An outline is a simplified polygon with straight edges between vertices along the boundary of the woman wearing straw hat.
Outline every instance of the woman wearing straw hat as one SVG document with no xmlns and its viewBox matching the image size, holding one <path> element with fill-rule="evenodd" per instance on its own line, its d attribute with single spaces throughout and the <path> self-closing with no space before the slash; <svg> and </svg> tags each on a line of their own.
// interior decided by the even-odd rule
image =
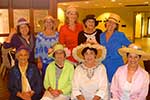
<svg viewBox="0 0 150 100">
<path fill-rule="evenodd" d="M 83 28 L 82 24 L 79 23 L 78 20 L 79 15 L 77 10 L 74 6 L 70 6 L 66 9 L 65 16 L 66 16 L 65 23 L 64 25 L 60 27 L 60 32 L 59 41 L 60 43 L 65 45 L 66 47 L 72 51 L 72 49 L 78 45 L 78 36 L 79 32 L 83 30 Z M 78 62 L 72 57 L 72 53 L 67 59 L 72 62 L 74 63 Z"/>
<path fill-rule="evenodd" d="M 82 62 L 82 63 L 77 66 L 75 70 L 74 76 L 72 84 L 72 99 L 79 100 L 108 100 L 108 86 L 107 81 L 108 83 L 106 71 L 104 65 L 101 63 L 100 62 L 104 59 L 106 54 L 106 48 L 98 44 L 91 44 L 87 43 L 89 44 L 82 44 L 73 49 L 73 56 L 77 61 Z"/>
<path fill-rule="evenodd" d="M 148 54 L 143 51 L 142 50 L 140 46 L 135 44 L 130 44 L 128 48 L 126 47 L 121 48 L 119 49 L 119 53 L 123 56 L 127 56 L 127 64 L 124 65 L 118 68 L 114 76 L 113 77 L 111 86 L 112 100 L 146 100 L 146 97 L 148 93 L 149 85 L 150 80 L 149 75 L 139 64 L 140 59 L 147 60 L 145 59 L 150 59 L 150 54 Z"/>
<path fill-rule="evenodd" d="M 106 22 L 105 27 L 106 25 L 106 31 L 100 35 L 100 44 L 104 45 L 106 47 L 107 51 L 106 59 L 103 61 L 103 65 L 104 64 L 106 68 L 109 81 L 111 84 L 112 78 L 118 67 L 124 64 L 122 57 L 118 54 L 118 49 L 122 47 L 123 46 L 127 46 L 131 43 L 124 34 L 123 32 L 119 32 L 118 30 L 120 18 L 121 17 L 116 14 L 112 13 L 111 13 L 107 21 Z"/>
<path fill-rule="evenodd" d="M 6 40 L 3 44 L 4 48 L 13 48 L 17 49 L 22 45 L 23 45 L 27 48 L 29 49 L 30 53 L 29 58 L 29 62 L 35 63 L 34 55 L 35 43 L 35 38 L 33 34 L 31 32 L 30 25 L 29 27 L 29 22 L 24 18 L 20 18 L 18 21 L 16 31 L 15 29 L 11 29 L 11 32 Z"/>
<path fill-rule="evenodd" d="M 81 43 L 90 42 L 97 43 L 95 42 L 100 43 L 100 34 L 103 32 L 99 29 L 94 28 L 98 25 L 99 21 L 97 21 L 95 15 L 91 14 L 87 15 L 83 20 L 83 22 L 85 27 L 84 31 L 81 31 L 78 36 L 78 45 L 82 44 Z"/>
<path fill-rule="evenodd" d="M 51 16 L 46 16 L 44 19 L 44 28 L 43 32 L 39 32 L 37 35 L 36 42 L 36 47 L 35 47 L 36 49 L 35 56 L 37 59 L 38 68 L 43 71 L 42 72 L 43 78 L 45 74 L 45 71 L 49 63 L 53 61 L 53 59 L 49 57 L 48 56 L 48 52 L 49 48 L 51 48 L 54 44 L 58 42 L 59 33 L 57 32 L 56 31 L 56 24 L 55 19 Z"/>
<path fill-rule="evenodd" d="M 54 61 L 49 64 L 46 70 L 46 73 L 44 79 L 44 86 L 46 90 L 46 93 L 45 91 L 44 95 L 41 100 L 69 100 L 71 92 L 71 87 L 72 89 L 71 83 L 73 76 L 74 71 L 74 67 L 73 64 L 66 60 L 66 57 L 69 56 L 69 51 L 65 48 L 64 47 L 64 46 L 60 44 L 56 44 L 56 46 L 55 44 L 51 51 L 50 56 L 54 58 Z"/>
<path fill-rule="evenodd" d="M 10 92 L 10 99 L 8 100 L 40 100 L 41 96 L 42 86 L 42 79 L 36 65 L 28 62 L 29 55 L 29 51 L 30 52 L 28 48 L 27 48 L 23 45 L 21 45 L 16 51 L 16 57 L 18 61 L 19 62 L 15 64 L 10 71 L 9 76 L 8 85 L 8 89 Z"/>
</svg>

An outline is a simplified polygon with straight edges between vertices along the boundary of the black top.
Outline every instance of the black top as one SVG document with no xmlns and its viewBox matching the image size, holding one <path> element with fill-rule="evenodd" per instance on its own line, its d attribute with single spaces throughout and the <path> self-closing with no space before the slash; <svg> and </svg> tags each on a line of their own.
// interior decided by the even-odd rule
<svg viewBox="0 0 150 100">
<path fill-rule="evenodd" d="M 95 37 L 97 42 L 100 43 L 100 35 L 102 32 L 102 30 L 98 29 L 95 30 L 95 31 L 89 35 L 89 34 L 90 33 L 87 33 L 83 31 L 80 32 L 78 36 L 78 45 L 82 44 L 80 43 L 85 43 L 87 39 L 86 35 L 87 35 L 91 36 L 90 35 L 96 34 L 94 35 Z"/>
</svg>

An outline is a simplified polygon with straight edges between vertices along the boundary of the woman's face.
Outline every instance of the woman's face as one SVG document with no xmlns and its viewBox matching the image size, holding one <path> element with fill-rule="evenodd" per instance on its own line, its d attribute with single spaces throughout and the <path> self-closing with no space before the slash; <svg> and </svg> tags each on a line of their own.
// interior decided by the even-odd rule
<svg viewBox="0 0 150 100">
<path fill-rule="evenodd" d="M 106 23 L 106 30 L 109 31 L 114 31 L 117 26 L 118 25 L 114 22 L 110 20 L 109 19 Z"/>
<path fill-rule="evenodd" d="M 17 54 L 17 59 L 19 63 L 27 63 L 28 61 L 29 55 L 28 51 L 23 49 L 24 50 L 20 50 Z"/>
<path fill-rule="evenodd" d="M 53 29 L 54 27 L 54 23 L 51 19 L 47 19 L 44 23 L 45 28 L 48 29 L 46 28 Z"/>
<path fill-rule="evenodd" d="M 60 61 L 60 62 L 65 60 L 65 54 L 63 50 L 58 50 L 56 51 L 55 52 L 55 59 L 56 61 Z"/>
<path fill-rule="evenodd" d="M 23 24 L 19 26 L 19 28 L 21 35 L 27 35 L 29 31 L 29 28 L 27 24 Z"/>
<path fill-rule="evenodd" d="M 132 53 L 129 53 L 127 57 L 128 61 L 129 66 L 130 65 L 134 65 L 132 66 L 137 65 L 138 65 L 140 58 L 140 56 L 136 54 Z"/>
<path fill-rule="evenodd" d="M 78 17 L 77 12 L 74 12 L 72 11 L 68 13 L 67 16 L 69 21 L 76 22 Z"/>
<path fill-rule="evenodd" d="M 86 27 L 89 29 L 94 29 L 95 27 L 95 21 L 92 19 L 88 19 L 85 23 Z"/>
<path fill-rule="evenodd" d="M 84 57 L 85 61 L 91 63 L 89 62 L 94 62 L 96 58 L 96 55 L 94 51 L 89 49 L 84 53 Z"/>
</svg>

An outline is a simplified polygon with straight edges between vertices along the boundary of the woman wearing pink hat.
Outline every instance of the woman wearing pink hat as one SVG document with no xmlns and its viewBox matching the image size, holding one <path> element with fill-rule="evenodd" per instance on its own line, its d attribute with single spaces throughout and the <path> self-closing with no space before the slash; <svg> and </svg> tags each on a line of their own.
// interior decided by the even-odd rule
<svg viewBox="0 0 150 100">
<path fill-rule="evenodd" d="M 80 24 L 77 20 L 79 16 L 79 15 L 76 8 L 72 6 L 69 6 L 66 11 L 65 15 L 66 17 L 65 23 L 62 27 L 61 25 L 60 32 L 59 41 L 61 44 L 65 44 L 66 47 L 72 51 L 72 49 L 78 45 L 78 33 L 83 30 L 83 28 L 82 24 Z M 77 62 L 72 56 L 72 55 L 67 58 L 72 62 Z"/>
<path fill-rule="evenodd" d="M 139 45 L 135 44 L 130 44 L 128 48 L 126 47 L 120 48 L 119 51 L 120 55 L 125 56 L 127 56 L 127 64 L 123 65 L 117 69 L 117 70 L 113 77 L 111 86 L 112 100 L 146 100 L 146 97 L 148 93 L 149 86 L 150 80 L 148 72 L 147 72 L 139 65 L 139 61 L 142 60 L 146 60 L 150 59 L 150 54 L 144 52 Z"/>
<path fill-rule="evenodd" d="M 29 21 L 28 23 L 27 20 L 24 18 L 20 18 L 18 21 L 17 27 L 16 31 L 14 28 L 12 31 L 9 35 L 7 39 L 6 40 L 3 45 L 5 49 L 6 48 L 16 48 L 16 49 L 20 47 L 22 45 L 23 45 L 27 48 L 29 49 L 30 53 L 29 62 L 35 63 L 33 62 L 35 62 L 34 59 L 35 61 L 34 56 L 35 40 L 34 33 L 33 35 L 30 31 Z"/>
<path fill-rule="evenodd" d="M 123 32 L 119 32 L 118 29 L 120 20 L 120 16 L 117 15 L 113 13 L 111 13 L 107 21 L 106 20 L 105 28 L 106 26 L 106 31 L 100 35 L 100 44 L 104 45 L 105 46 L 107 50 L 107 54 L 105 60 L 103 61 L 103 65 L 104 64 L 106 68 L 109 81 L 111 84 L 112 78 L 118 67 L 124 64 L 122 57 L 119 55 L 118 50 L 120 48 L 123 46 L 127 46 L 131 43 L 124 34 Z"/>
</svg>

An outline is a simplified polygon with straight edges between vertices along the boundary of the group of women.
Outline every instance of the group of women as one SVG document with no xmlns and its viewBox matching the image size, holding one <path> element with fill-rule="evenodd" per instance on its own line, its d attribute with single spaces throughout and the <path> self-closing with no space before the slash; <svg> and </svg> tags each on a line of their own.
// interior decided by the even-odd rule
<svg viewBox="0 0 150 100">
<path fill-rule="evenodd" d="M 140 59 L 150 59 L 150 55 L 141 50 L 141 47 L 137 45 L 131 43 L 123 33 L 118 31 L 120 17 L 112 12 L 105 23 L 106 31 L 102 33 L 101 29 L 96 29 L 98 22 L 95 17 L 95 16 L 91 14 L 86 16 L 83 20 L 84 28 L 77 20 L 79 16 L 77 9 L 73 6 L 69 6 L 66 10 L 65 15 L 66 17 L 65 24 L 61 27 L 59 32 L 56 31 L 56 20 L 52 16 L 48 16 L 44 18 L 44 28 L 43 32 L 39 32 L 36 37 L 30 32 L 30 27 L 28 22 L 24 18 L 20 18 L 18 21 L 16 33 L 14 32 L 10 33 L 7 39 L 3 44 L 6 49 L 12 47 L 16 48 L 16 63 L 14 67 L 10 70 L 8 86 L 10 93 L 10 100 L 70 100 L 68 99 L 77 100 L 141 100 L 145 100 L 148 93 L 149 81 L 149 75 L 139 64 Z M 125 66 L 121 56 L 127 56 L 127 62 Z M 45 89 L 43 96 L 41 96 L 42 92 L 43 84 Z M 35 62 L 34 56 L 37 60 Z"/>
</svg>

